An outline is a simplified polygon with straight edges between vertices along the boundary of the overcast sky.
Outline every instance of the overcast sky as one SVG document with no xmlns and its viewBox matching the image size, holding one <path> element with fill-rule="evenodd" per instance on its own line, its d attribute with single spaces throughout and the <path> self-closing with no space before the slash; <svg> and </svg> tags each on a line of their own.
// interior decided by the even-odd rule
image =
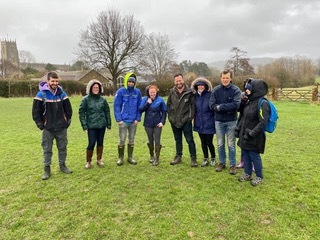
<svg viewBox="0 0 320 240">
<path fill-rule="evenodd" d="M 265 57 L 304 56 L 310 58 L 320 58 L 320 0 L 270 0 L 266 1 L 258 0 L 123 0 L 0 0 L 0 40 L 7 39 L 16 40 L 18 49 L 31 52 L 38 62 L 57 64 L 72 64 L 77 58 L 73 53 L 75 48 L 80 39 L 79 32 L 86 29 L 89 24 L 95 21 L 99 13 L 103 10 L 113 9 L 118 11 L 122 14 L 133 14 L 135 19 L 139 21 L 144 28 L 146 33 L 154 32 L 168 35 L 171 42 L 179 56 L 178 62 L 185 60 L 210 63 L 216 61 L 228 59 L 231 54 L 230 49 L 235 46 L 247 52 L 248 58 Z"/>
</svg>

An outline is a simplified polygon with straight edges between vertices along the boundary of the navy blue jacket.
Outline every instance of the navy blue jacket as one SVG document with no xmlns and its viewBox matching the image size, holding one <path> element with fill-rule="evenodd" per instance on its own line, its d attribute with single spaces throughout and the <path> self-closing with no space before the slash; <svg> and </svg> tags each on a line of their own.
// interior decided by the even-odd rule
<svg viewBox="0 0 320 240">
<path fill-rule="evenodd" d="M 236 121 L 237 119 L 237 109 L 239 108 L 241 101 L 241 92 L 239 88 L 231 83 L 226 87 L 221 84 L 215 87 L 212 92 L 209 103 L 210 109 L 215 111 L 215 121 L 223 122 Z"/>
<path fill-rule="evenodd" d="M 145 96 L 142 100 L 139 110 L 140 114 L 141 113 L 145 112 L 144 123 L 143 125 L 146 127 L 156 127 L 161 121 L 163 125 L 164 125 L 166 121 L 167 107 L 162 97 L 158 96 L 153 100 L 151 104 L 147 102 L 149 96 Z"/>
<path fill-rule="evenodd" d="M 195 101 L 196 108 L 195 112 L 196 110 L 194 121 L 194 131 L 195 131 L 201 134 L 214 134 L 216 133 L 215 128 L 215 116 L 214 111 L 211 110 L 209 106 L 209 101 L 211 94 L 212 93 L 205 90 L 201 95 L 197 92 L 196 94 L 195 92 L 196 102 Z"/>
</svg>

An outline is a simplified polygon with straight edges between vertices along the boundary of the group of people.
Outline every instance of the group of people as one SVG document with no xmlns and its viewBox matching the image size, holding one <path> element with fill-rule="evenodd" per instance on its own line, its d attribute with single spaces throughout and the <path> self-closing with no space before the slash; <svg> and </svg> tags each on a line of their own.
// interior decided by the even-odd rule
<svg viewBox="0 0 320 240">
<path fill-rule="evenodd" d="M 254 187 L 263 181 L 262 164 L 260 153 L 264 152 L 266 139 L 264 130 L 269 114 L 269 106 L 266 102 L 258 110 L 258 100 L 268 93 L 268 86 L 263 80 L 253 79 L 244 82 L 244 90 L 242 94 L 238 87 L 232 83 L 232 71 L 226 70 L 220 73 L 221 84 L 213 88 L 211 82 L 202 76 L 192 82 L 190 87 L 186 84 L 182 74 L 175 74 L 174 79 L 174 86 L 170 91 L 167 102 L 158 94 L 159 90 L 157 86 L 153 84 L 146 87 L 146 95 L 142 98 L 140 90 L 136 88 L 137 78 L 135 74 L 129 72 L 124 78 L 124 86 L 117 90 L 114 99 L 114 116 L 119 129 L 118 157 L 117 166 L 123 165 L 126 139 L 128 134 L 127 153 L 127 162 L 131 164 L 137 164 L 133 157 L 135 134 L 143 113 L 145 114 L 143 124 L 148 140 L 147 145 L 150 156 L 149 162 L 154 166 L 160 165 L 161 137 L 162 129 L 166 122 L 167 114 L 174 137 L 176 154 L 170 164 L 175 165 L 182 163 L 183 147 L 183 134 L 188 145 L 191 167 L 197 167 L 197 151 L 192 131 L 198 132 L 203 154 L 203 160 L 202 167 L 211 165 L 216 167 L 216 171 L 220 172 L 226 169 L 226 152 L 225 145 L 228 145 L 229 167 L 229 173 L 236 175 L 236 138 L 239 138 L 238 145 L 241 150 L 241 156 L 244 166 L 244 173 L 237 179 L 241 182 L 249 180 Z M 50 71 L 47 76 L 47 81 L 39 83 L 39 91 L 34 99 L 32 112 L 35 123 L 42 131 L 42 143 L 44 158 L 44 167 L 43 180 L 49 179 L 51 172 L 50 170 L 53 140 L 56 139 L 60 169 L 63 172 L 68 174 L 73 172 L 65 164 L 67 152 L 67 129 L 70 125 L 72 114 L 72 108 L 68 97 L 58 83 L 58 74 Z M 96 146 L 97 166 L 105 166 L 102 160 L 105 131 L 111 129 L 111 119 L 109 106 L 103 95 L 103 85 L 98 80 L 94 79 L 87 84 L 86 95 L 82 100 L 79 109 L 79 117 L 83 130 L 87 133 L 88 139 L 85 168 L 90 169 L 95 146 Z M 219 163 L 216 165 L 216 154 L 213 139 L 215 133 L 218 144 Z M 252 178 L 253 168 L 257 177 Z"/>
</svg>

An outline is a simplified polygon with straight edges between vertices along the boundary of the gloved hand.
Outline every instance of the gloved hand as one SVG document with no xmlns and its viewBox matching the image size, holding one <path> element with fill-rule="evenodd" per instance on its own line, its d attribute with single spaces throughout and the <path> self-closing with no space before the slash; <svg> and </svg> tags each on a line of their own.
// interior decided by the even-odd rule
<svg viewBox="0 0 320 240">
<path fill-rule="evenodd" d="M 234 132 L 235 137 L 238 138 L 239 138 L 239 136 L 240 130 L 237 126 Z"/>
</svg>

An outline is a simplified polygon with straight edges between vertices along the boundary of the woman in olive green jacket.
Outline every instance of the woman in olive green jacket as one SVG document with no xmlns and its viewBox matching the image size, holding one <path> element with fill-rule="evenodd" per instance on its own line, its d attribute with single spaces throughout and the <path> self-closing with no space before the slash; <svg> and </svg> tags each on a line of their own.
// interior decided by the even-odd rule
<svg viewBox="0 0 320 240">
<path fill-rule="evenodd" d="M 104 137 L 106 129 L 111 129 L 111 124 L 110 109 L 108 104 L 105 98 L 101 95 L 103 92 L 103 86 L 98 80 L 94 79 L 87 84 L 86 91 L 87 95 L 82 99 L 79 109 L 79 117 L 83 130 L 87 133 L 88 137 L 88 145 L 86 151 L 86 163 L 85 168 L 90 170 L 91 166 L 91 162 L 95 145 L 97 145 L 96 151 L 97 153 L 97 165 L 101 167 L 104 165 L 102 158 Z"/>
</svg>

